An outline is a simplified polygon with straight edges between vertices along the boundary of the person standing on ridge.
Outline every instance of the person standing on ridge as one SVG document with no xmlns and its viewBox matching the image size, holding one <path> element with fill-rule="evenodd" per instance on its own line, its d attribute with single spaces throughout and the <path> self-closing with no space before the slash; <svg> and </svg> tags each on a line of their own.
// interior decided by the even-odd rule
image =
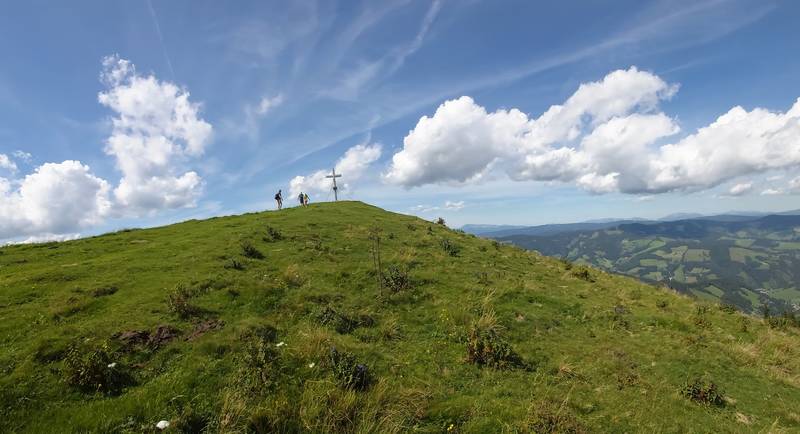
<svg viewBox="0 0 800 434">
<path fill-rule="evenodd" d="M 305 206 L 304 193 L 302 192 L 300 192 L 298 196 L 298 199 L 301 206 Z"/>
<path fill-rule="evenodd" d="M 279 190 L 275 195 L 274 198 L 277 204 L 278 211 L 282 209 L 282 193 L 280 189 Z"/>
<path fill-rule="evenodd" d="M 307 207 L 309 203 L 309 197 L 308 195 L 304 193 L 304 206 L 306 206 Z"/>
</svg>

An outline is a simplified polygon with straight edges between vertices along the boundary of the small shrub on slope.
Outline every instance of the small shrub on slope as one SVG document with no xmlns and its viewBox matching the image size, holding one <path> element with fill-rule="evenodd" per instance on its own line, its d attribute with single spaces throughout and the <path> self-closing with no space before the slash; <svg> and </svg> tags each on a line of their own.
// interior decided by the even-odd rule
<svg viewBox="0 0 800 434">
<path fill-rule="evenodd" d="M 107 343 L 98 347 L 86 349 L 73 345 L 67 352 L 64 358 L 64 365 L 62 371 L 64 382 L 85 392 L 100 392 L 112 395 L 117 395 L 127 386 L 132 384 L 132 378 L 125 371 L 122 365 L 117 365 Z"/>
<path fill-rule="evenodd" d="M 707 317 L 708 310 L 708 306 L 702 305 L 697 305 L 696 312 L 694 318 L 694 324 L 701 328 L 710 326 L 710 322 Z"/>
<path fill-rule="evenodd" d="M 723 393 L 715 383 L 702 377 L 697 377 L 692 380 L 687 382 L 681 389 L 681 395 L 695 402 L 707 405 L 712 405 L 720 407 L 724 406 L 725 404 Z"/>
<path fill-rule="evenodd" d="M 618 304 L 613 307 L 611 314 L 611 318 L 612 326 L 615 330 L 619 328 L 626 330 L 630 329 L 630 321 L 628 320 L 628 316 L 630 312 L 623 304 Z"/>
<path fill-rule="evenodd" d="M 274 228 L 270 226 L 267 226 L 266 232 L 264 236 L 263 238 L 262 236 L 263 241 L 268 242 L 273 242 L 278 241 L 283 239 L 281 232 Z"/>
<path fill-rule="evenodd" d="M 800 320 L 792 312 L 785 311 L 779 316 L 771 316 L 767 318 L 767 322 L 770 328 L 775 329 L 785 329 L 790 326 L 799 327 L 800 325 Z"/>
<path fill-rule="evenodd" d="M 358 362 L 356 358 L 353 354 L 347 352 L 339 351 L 335 347 L 330 349 L 330 363 L 335 380 L 342 388 L 357 390 L 366 390 L 369 386 L 372 380 L 367 366 Z"/>
<path fill-rule="evenodd" d="M 237 376 L 240 386 L 249 393 L 261 394 L 273 390 L 277 386 L 282 367 L 281 355 L 279 351 L 267 336 L 261 336 L 257 331 L 251 336 L 246 337 L 245 348 L 240 359 L 240 370 Z"/>
<path fill-rule="evenodd" d="M 106 286 L 94 289 L 92 292 L 92 296 L 96 298 L 111 295 L 117 292 L 118 288 L 117 287 L 112 285 L 113 286 Z"/>
<path fill-rule="evenodd" d="M 445 253 L 452 257 L 457 257 L 460 252 L 460 247 L 448 239 L 443 239 L 441 242 L 441 246 Z"/>
<path fill-rule="evenodd" d="M 327 305 L 321 312 L 317 314 L 317 319 L 321 324 L 326 325 L 333 326 L 338 333 L 347 334 L 360 327 L 372 327 L 375 322 L 371 316 L 367 315 L 348 315 L 338 311 Z"/>
<path fill-rule="evenodd" d="M 575 417 L 566 406 L 566 403 L 559 404 L 548 401 L 534 403 L 530 409 L 524 426 L 522 432 L 527 432 L 539 434 L 583 434 L 589 432 Z"/>
<path fill-rule="evenodd" d="M 183 284 L 179 284 L 168 294 L 167 301 L 167 305 L 170 311 L 178 315 L 182 319 L 187 319 L 200 313 L 200 309 L 189 302 L 193 296 L 193 292 Z"/>
<path fill-rule="evenodd" d="M 596 281 L 596 280 L 589 268 L 585 266 L 579 266 L 572 269 L 571 275 L 577 278 L 591 283 Z"/>
<path fill-rule="evenodd" d="M 497 321 L 493 311 L 489 310 L 483 313 L 479 319 L 472 324 L 467 340 L 467 361 L 474 364 L 500 369 L 513 369 L 518 368 L 529 369 L 530 365 L 523 360 L 513 349 L 510 344 L 503 339 L 500 334 L 501 328 Z"/>
<path fill-rule="evenodd" d="M 289 288 L 297 288 L 302 286 L 306 281 L 306 277 L 301 274 L 300 269 L 297 265 L 293 264 L 287 267 L 283 274 L 283 280 Z"/>
<path fill-rule="evenodd" d="M 249 241 L 246 240 L 241 242 L 241 247 L 243 255 L 248 258 L 255 259 L 263 259 L 264 255 Z"/>
<path fill-rule="evenodd" d="M 238 271 L 244 270 L 244 265 L 238 260 L 234 258 L 229 258 L 225 263 L 223 268 L 227 269 L 240 270 Z"/>
<path fill-rule="evenodd" d="M 399 322 L 396 317 L 389 317 L 382 322 L 380 328 L 380 334 L 382 338 L 386 341 L 391 341 L 398 340 L 402 338 L 402 330 Z"/>
<path fill-rule="evenodd" d="M 749 332 L 751 324 L 750 319 L 746 316 L 741 316 L 739 320 L 739 329 L 740 331 L 745 333 Z"/>
<path fill-rule="evenodd" d="M 412 283 L 408 271 L 400 267 L 393 265 L 389 265 L 383 275 L 384 286 L 392 293 L 400 293 L 412 289 Z"/>
</svg>

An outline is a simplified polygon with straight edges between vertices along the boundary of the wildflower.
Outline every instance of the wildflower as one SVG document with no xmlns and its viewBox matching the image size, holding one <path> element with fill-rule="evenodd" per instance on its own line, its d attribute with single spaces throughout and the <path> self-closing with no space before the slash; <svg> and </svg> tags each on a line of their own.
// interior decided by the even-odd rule
<svg viewBox="0 0 800 434">
<path fill-rule="evenodd" d="M 285 345 L 287 345 L 282 341 L 278 343 L 277 342 L 276 347 L 281 347 Z"/>
<path fill-rule="evenodd" d="M 307 366 L 310 368 L 314 368 L 315 364 L 314 362 L 311 363 Z"/>
<path fill-rule="evenodd" d="M 170 422 L 166 420 L 161 420 L 156 424 L 156 428 L 160 430 L 163 430 L 169 427 L 170 426 Z"/>
<path fill-rule="evenodd" d="M 114 362 L 109 364 L 106 366 L 109 368 L 115 368 L 117 364 L 118 363 Z"/>
</svg>

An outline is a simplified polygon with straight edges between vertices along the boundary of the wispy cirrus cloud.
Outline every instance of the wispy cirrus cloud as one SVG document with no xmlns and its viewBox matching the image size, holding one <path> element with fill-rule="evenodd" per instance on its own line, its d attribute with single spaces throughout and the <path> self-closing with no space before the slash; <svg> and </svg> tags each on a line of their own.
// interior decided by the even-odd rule
<svg viewBox="0 0 800 434">
<path fill-rule="evenodd" d="M 146 0 L 149 12 L 151 16 L 156 34 L 160 43 L 165 62 L 170 72 L 172 80 L 175 80 L 175 73 L 173 68 L 171 59 L 169 55 L 165 44 L 158 17 L 155 9 L 152 4 L 152 0 Z"/>
<path fill-rule="evenodd" d="M 305 155 L 323 150 L 345 139 L 385 125 L 449 98 L 507 85 L 561 67 L 612 53 L 623 52 L 630 56 L 637 52 L 663 53 L 716 40 L 760 20 L 774 9 L 774 4 L 752 4 L 737 0 L 711 0 L 698 2 L 659 2 L 647 6 L 621 30 L 605 35 L 596 35 L 587 44 L 564 47 L 555 53 L 540 55 L 514 65 L 499 65 L 496 71 L 470 76 L 449 77 L 442 81 L 432 80 L 425 83 L 415 83 L 415 87 L 392 87 L 391 91 L 372 84 L 378 82 L 380 66 L 367 61 L 348 75 L 350 82 L 346 80 L 328 89 L 339 89 L 341 100 L 367 100 L 371 103 L 348 108 L 346 120 L 315 132 L 313 136 L 295 140 L 287 138 L 293 150 Z M 418 36 L 423 43 L 433 24 L 442 11 L 441 5 L 431 4 L 421 22 L 418 31 L 406 46 L 415 47 Z M 257 173 L 264 168 L 255 163 L 247 169 L 247 173 Z M 381 120 L 366 127 L 368 120 L 376 117 Z"/>
<path fill-rule="evenodd" d="M 434 0 L 430 5 L 421 21 L 419 29 L 412 39 L 391 49 L 387 54 L 374 60 L 360 60 L 352 67 L 341 70 L 338 82 L 332 87 L 326 88 L 321 91 L 321 95 L 332 98 L 355 101 L 365 89 L 389 78 L 403 66 L 406 60 L 421 48 L 442 6 L 442 0 Z M 376 18 L 382 19 L 384 15 L 382 14 Z M 385 14 L 392 10 L 387 8 Z M 373 24 L 379 20 L 376 19 Z"/>
</svg>

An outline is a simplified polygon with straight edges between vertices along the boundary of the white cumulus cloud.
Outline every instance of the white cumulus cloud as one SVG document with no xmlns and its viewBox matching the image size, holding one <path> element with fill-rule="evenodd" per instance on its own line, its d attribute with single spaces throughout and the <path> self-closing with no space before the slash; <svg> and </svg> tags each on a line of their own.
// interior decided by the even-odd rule
<svg viewBox="0 0 800 434">
<path fill-rule="evenodd" d="M 800 194 L 800 176 L 799 176 L 795 178 L 789 181 L 789 188 L 791 192 L 796 194 Z"/>
<path fill-rule="evenodd" d="M 101 79 L 108 88 L 98 94 L 98 102 L 114 111 L 112 135 L 107 140 L 105 152 L 116 159 L 116 164 L 123 176 L 118 186 L 114 190 L 114 196 L 121 211 L 135 214 L 162 209 L 194 206 L 203 186 L 202 178 L 194 171 L 186 170 L 186 164 L 192 159 L 201 156 L 211 139 L 212 126 L 199 117 L 200 104 L 191 102 L 189 92 L 172 83 L 158 80 L 154 75 L 144 76 L 137 74 L 134 65 L 130 62 L 117 56 L 110 56 L 104 59 Z"/>
<path fill-rule="evenodd" d="M 12 155 L 17 159 L 22 161 L 28 163 L 32 160 L 32 154 L 29 153 L 21 150 L 15 150 Z"/>
<path fill-rule="evenodd" d="M 77 161 L 68 160 L 61 163 L 45 163 L 19 181 L 0 178 L 0 239 L 32 235 L 73 233 L 81 229 L 95 225 L 101 222 L 111 209 L 111 202 L 109 198 L 109 183 L 93 175 L 89 167 Z"/>
<path fill-rule="evenodd" d="M 446 201 L 444 207 L 445 209 L 450 210 L 457 211 L 463 209 L 465 205 L 465 201 Z"/>
<path fill-rule="evenodd" d="M 459 184 L 477 181 L 493 173 L 502 173 L 514 180 L 557 181 L 568 182 L 594 193 L 624 192 L 634 194 L 700 190 L 713 187 L 738 177 L 775 170 L 785 170 L 800 166 L 800 98 L 785 114 L 758 108 L 749 111 L 736 106 L 710 124 L 681 139 L 667 143 L 669 138 L 681 132 L 676 120 L 660 111 L 659 103 L 674 96 L 679 87 L 666 82 L 654 74 L 633 67 L 610 73 L 600 81 L 583 84 L 563 104 L 552 106 L 539 117 L 531 117 L 517 109 L 488 111 L 467 96 L 442 103 L 432 117 L 424 116 L 404 139 L 404 148 L 393 156 L 391 166 L 383 176 L 387 182 L 408 187 L 439 183 Z"/>
<path fill-rule="evenodd" d="M 0 169 L 4 169 L 12 172 L 16 172 L 17 171 L 17 167 L 15 163 L 6 155 L 4 154 L 0 154 Z"/>
<path fill-rule="evenodd" d="M 740 196 L 745 194 L 749 192 L 754 188 L 752 182 L 742 182 L 744 183 L 739 183 L 735 185 L 730 188 L 728 194 L 732 196 Z"/>
<path fill-rule="evenodd" d="M 73 240 L 80 238 L 80 233 L 64 234 L 54 234 L 44 233 L 32 236 L 31 236 L 17 243 L 20 244 L 41 243 L 50 242 L 57 242 Z"/>
<path fill-rule="evenodd" d="M 411 211 L 416 212 L 423 213 L 427 213 L 435 211 L 459 211 L 465 207 L 465 201 L 451 201 L 447 200 L 442 206 L 422 205 L 424 204 L 417 205 L 410 208 Z"/>
<path fill-rule="evenodd" d="M 784 194 L 784 193 L 781 189 L 770 188 L 763 190 L 760 194 L 766 196 L 771 196 Z"/>
<path fill-rule="evenodd" d="M 198 117 L 199 105 L 190 101 L 188 92 L 171 83 L 159 81 L 153 76 L 139 76 L 132 63 L 117 56 L 104 58 L 101 80 L 108 88 L 98 95 L 99 102 L 114 111 L 112 134 L 106 142 L 105 152 L 114 158 L 122 176 L 116 189 L 107 181 L 94 175 L 86 164 L 73 160 L 42 164 L 22 178 L 16 178 L 17 166 L 6 154 L 0 154 L 0 168 L 11 174 L 0 174 L 0 239 L 14 239 L 29 242 L 70 239 L 76 237 L 79 231 L 101 224 L 106 218 L 170 208 L 193 206 L 201 191 L 203 183 L 197 172 L 185 169 L 186 163 L 202 155 L 211 138 L 212 126 Z M 17 161 L 30 162 L 33 156 L 23 151 L 14 151 L 13 156 Z"/>
<path fill-rule="evenodd" d="M 353 183 L 359 180 L 369 166 L 380 158 L 382 150 L 381 144 L 370 144 L 364 143 L 350 147 L 334 166 L 337 173 L 343 176 L 337 179 L 337 185 L 340 191 L 352 189 Z M 326 194 L 331 191 L 333 181 L 325 176 L 330 175 L 330 170 L 319 170 L 311 174 L 295 176 L 290 182 L 290 193 L 292 197 L 298 196 L 301 191 L 308 194 Z"/>
</svg>

